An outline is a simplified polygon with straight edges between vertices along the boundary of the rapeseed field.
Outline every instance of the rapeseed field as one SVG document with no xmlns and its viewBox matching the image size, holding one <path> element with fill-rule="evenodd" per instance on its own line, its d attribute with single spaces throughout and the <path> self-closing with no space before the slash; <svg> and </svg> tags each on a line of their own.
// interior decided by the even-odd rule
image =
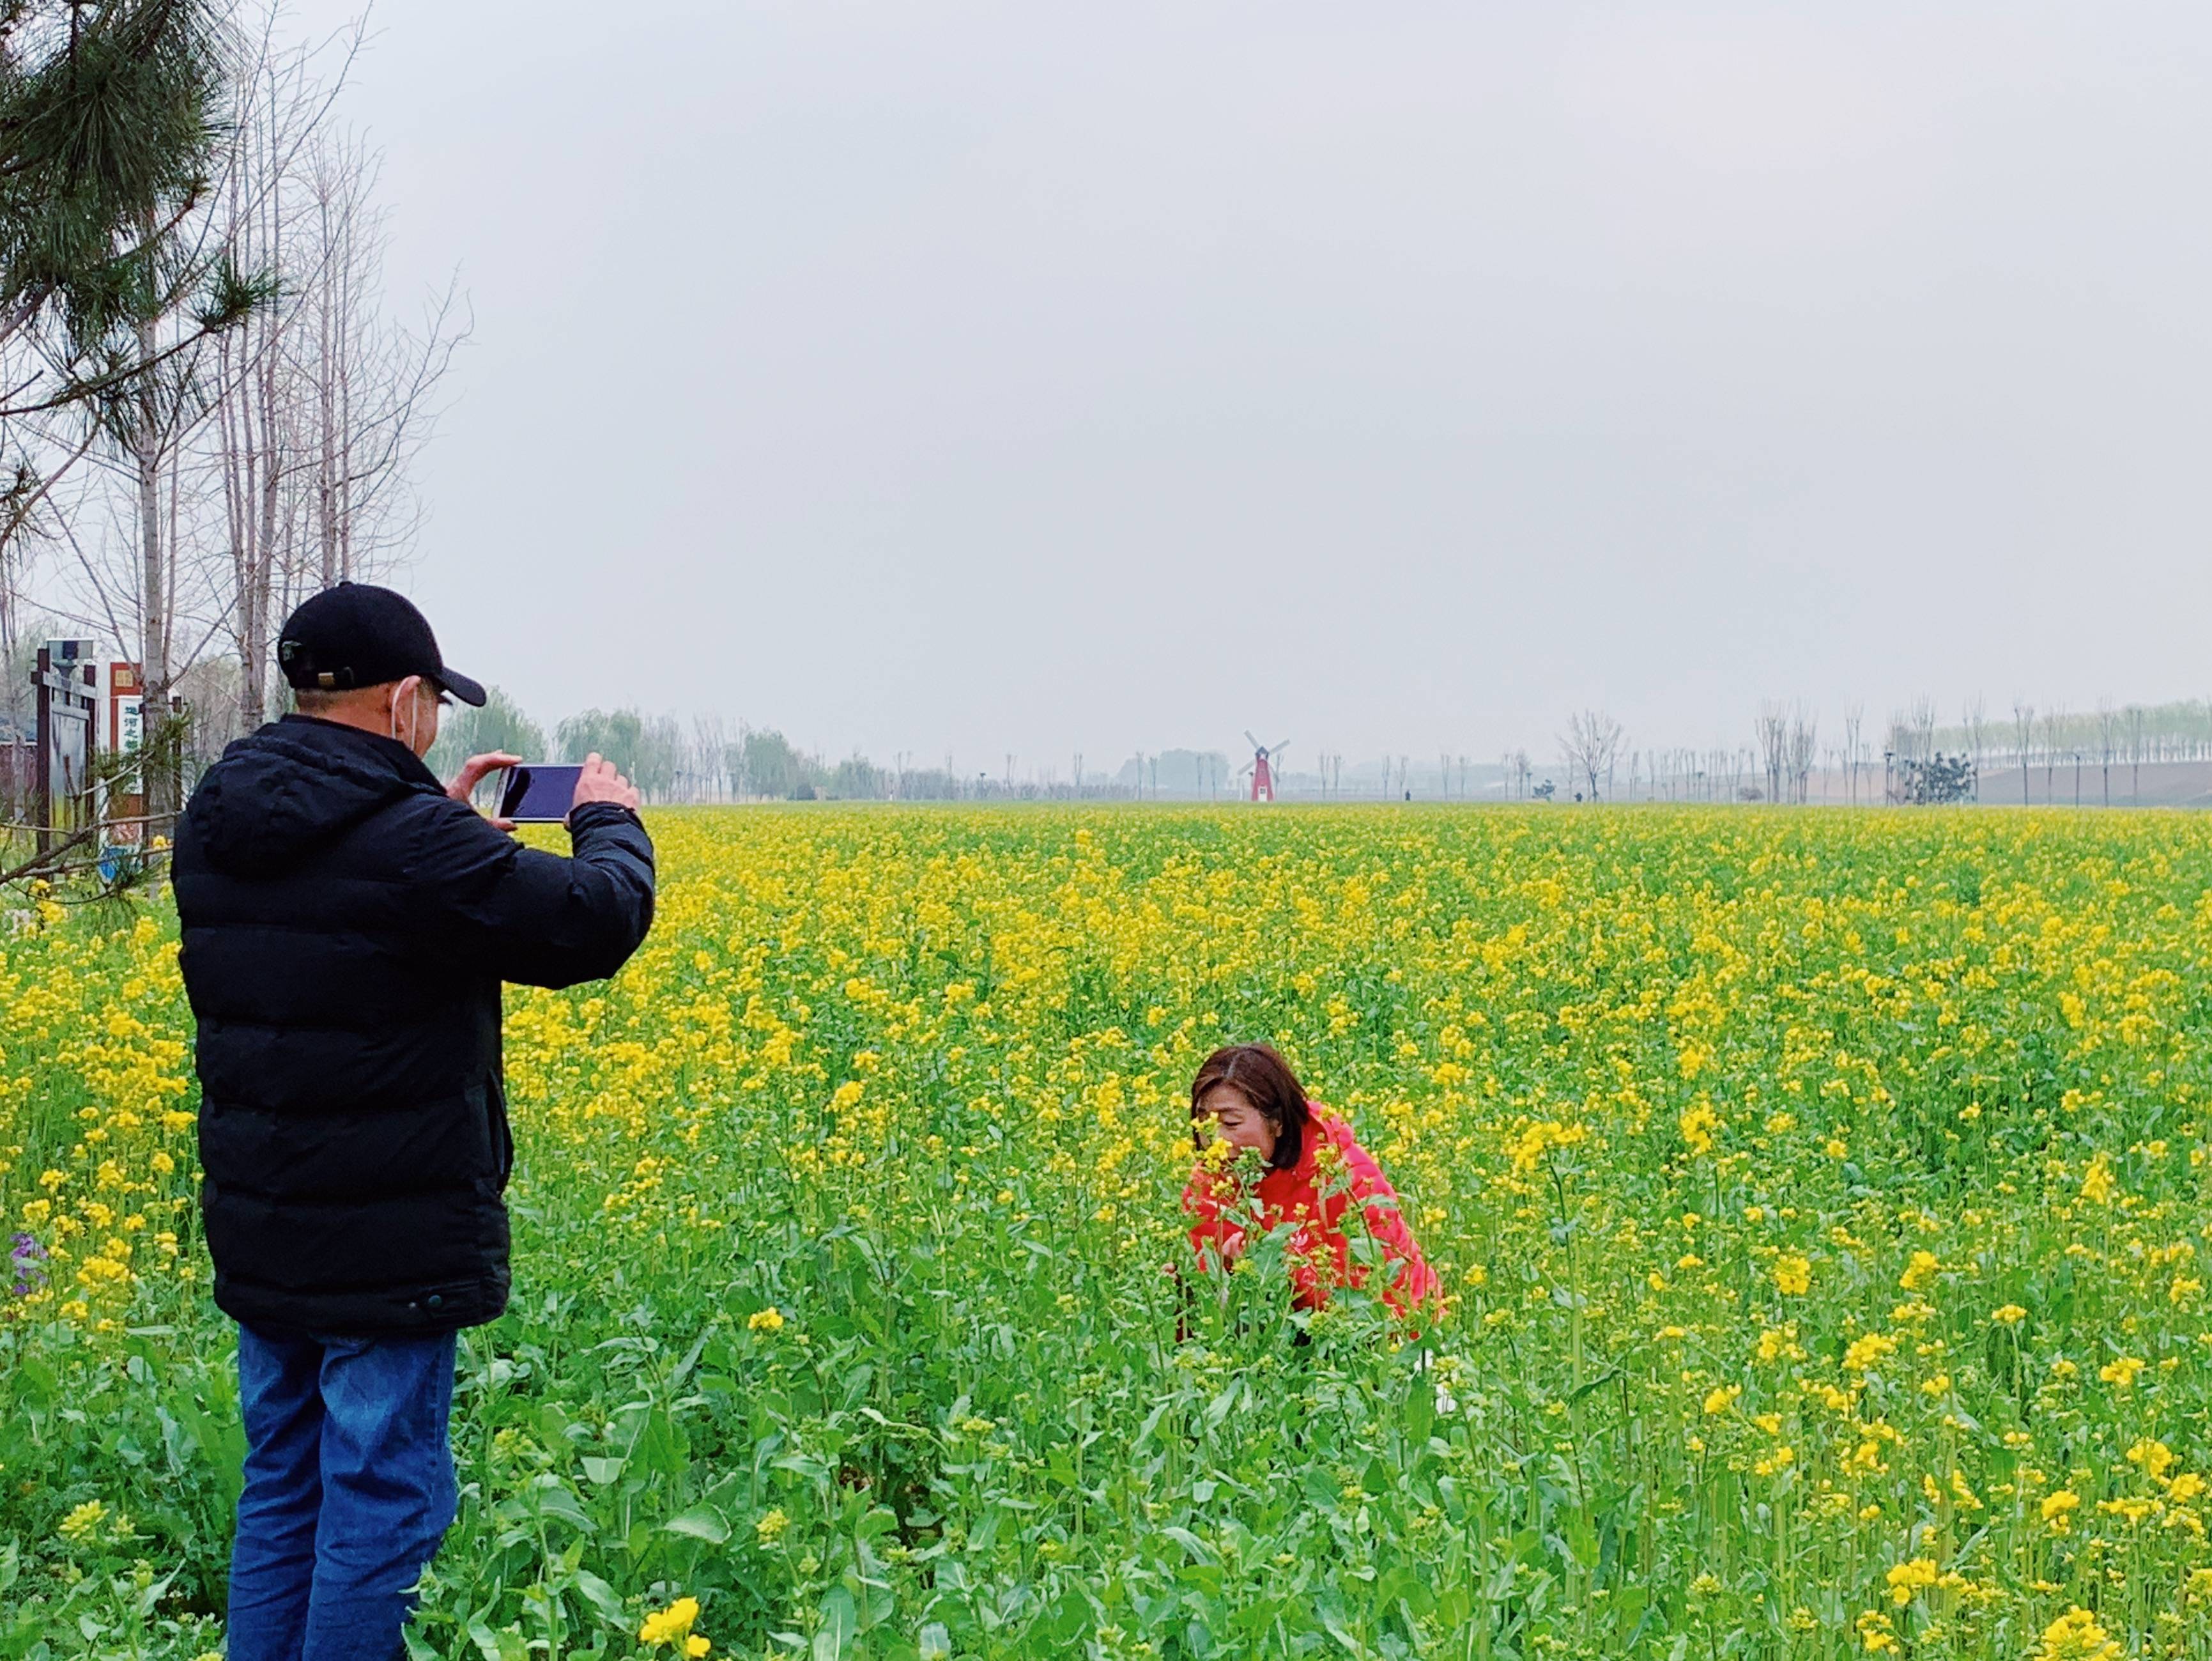
<svg viewBox="0 0 2212 1661">
<path fill-rule="evenodd" d="M 1368 809 L 726 810 L 654 815 L 664 885 L 653 938 L 612 984 L 510 999 L 517 1291 L 508 1316 L 465 1337 L 455 1421 L 464 1499 L 409 1642 L 417 1656 L 1162 1657 L 2212 1658 L 2212 1346 L 2205 1031 L 2212 1020 L 2212 818 L 2179 815 Z M 44 903 L 0 937 L 0 1200 L 14 1243 L 0 1329 L 0 1656 L 194 1657 L 215 1652 L 240 1439 L 228 1343 L 194 1225 L 193 1091 L 171 913 Z M 1217 1282 L 1182 1273 L 1188 1077 L 1219 1042 L 1272 1039 L 1387 1166 L 1450 1304 L 1417 1335 L 1346 1291 L 1292 1343 L 1285 1279 L 1261 1250 Z"/>
</svg>

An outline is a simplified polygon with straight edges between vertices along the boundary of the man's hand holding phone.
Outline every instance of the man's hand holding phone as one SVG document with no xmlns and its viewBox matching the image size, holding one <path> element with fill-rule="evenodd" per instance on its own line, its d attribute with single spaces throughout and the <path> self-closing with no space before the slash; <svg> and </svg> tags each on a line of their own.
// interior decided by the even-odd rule
<svg viewBox="0 0 2212 1661">
<path fill-rule="evenodd" d="M 447 795 L 458 800 L 470 803 L 477 787 L 489 773 L 520 764 L 523 759 L 520 756 L 507 752 L 489 752 L 470 757 L 446 788 Z M 495 815 L 488 815 L 495 828 L 510 831 L 515 828 L 512 821 Z"/>
<path fill-rule="evenodd" d="M 642 806 L 640 794 L 613 764 L 605 761 L 595 751 L 584 761 L 575 788 L 570 811 L 591 802 L 605 801 L 637 812 Z"/>
</svg>

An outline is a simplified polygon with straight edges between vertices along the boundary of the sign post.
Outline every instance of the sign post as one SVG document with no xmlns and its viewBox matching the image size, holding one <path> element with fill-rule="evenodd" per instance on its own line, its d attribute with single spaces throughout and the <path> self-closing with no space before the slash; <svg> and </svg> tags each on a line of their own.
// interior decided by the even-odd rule
<svg viewBox="0 0 2212 1661">
<path fill-rule="evenodd" d="M 114 660 L 106 666 L 106 748 L 114 754 L 136 756 L 143 742 L 143 695 L 138 664 Z M 106 817 L 111 821 L 110 834 L 112 840 L 120 843 L 140 841 L 143 832 L 144 789 L 142 774 L 136 769 L 110 783 Z"/>
<path fill-rule="evenodd" d="M 82 640 L 50 640 L 39 648 L 34 675 L 36 698 L 36 765 L 34 815 L 38 853 L 49 854 L 58 842 L 82 828 L 95 807 L 85 795 L 94 745 L 97 709 L 96 642 Z"/>
</svg>

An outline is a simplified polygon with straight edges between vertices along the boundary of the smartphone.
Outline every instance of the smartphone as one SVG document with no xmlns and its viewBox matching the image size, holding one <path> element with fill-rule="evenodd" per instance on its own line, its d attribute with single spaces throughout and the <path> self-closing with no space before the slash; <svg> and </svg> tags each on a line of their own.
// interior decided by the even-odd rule
<svg viewBox="0 0 2212 1661">
<path fill-rule="evenodd" d="M 566 819 L 573 803 L 581 770 L 580 765 L 521 764 L 509 770 L 496 817 L 517 823 L 560 823 Z"/>
</svg>

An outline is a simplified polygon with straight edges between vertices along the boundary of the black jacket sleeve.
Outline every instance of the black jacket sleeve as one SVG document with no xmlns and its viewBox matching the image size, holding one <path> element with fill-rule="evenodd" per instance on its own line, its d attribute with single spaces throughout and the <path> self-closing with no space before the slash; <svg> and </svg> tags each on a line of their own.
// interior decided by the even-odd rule
<svg viewBox="0 0 2212 1661">
<path fill-rule="evenodd" d="M 635 952 L 649 930 L 653 910 L 655 872 L 653 845 L 638 818 L 627 809 L 608 803 L 587 803 L 569 815 L 573 855 L 566 858 L 520 845 L 465 804 L 440 798 L 426 816 L 414 866 L 415 874 L 440 897 L 437 914 L 450 947 L 489 974 L 507 982 L 556 989 L 613 976 Z"/>
</svg>

